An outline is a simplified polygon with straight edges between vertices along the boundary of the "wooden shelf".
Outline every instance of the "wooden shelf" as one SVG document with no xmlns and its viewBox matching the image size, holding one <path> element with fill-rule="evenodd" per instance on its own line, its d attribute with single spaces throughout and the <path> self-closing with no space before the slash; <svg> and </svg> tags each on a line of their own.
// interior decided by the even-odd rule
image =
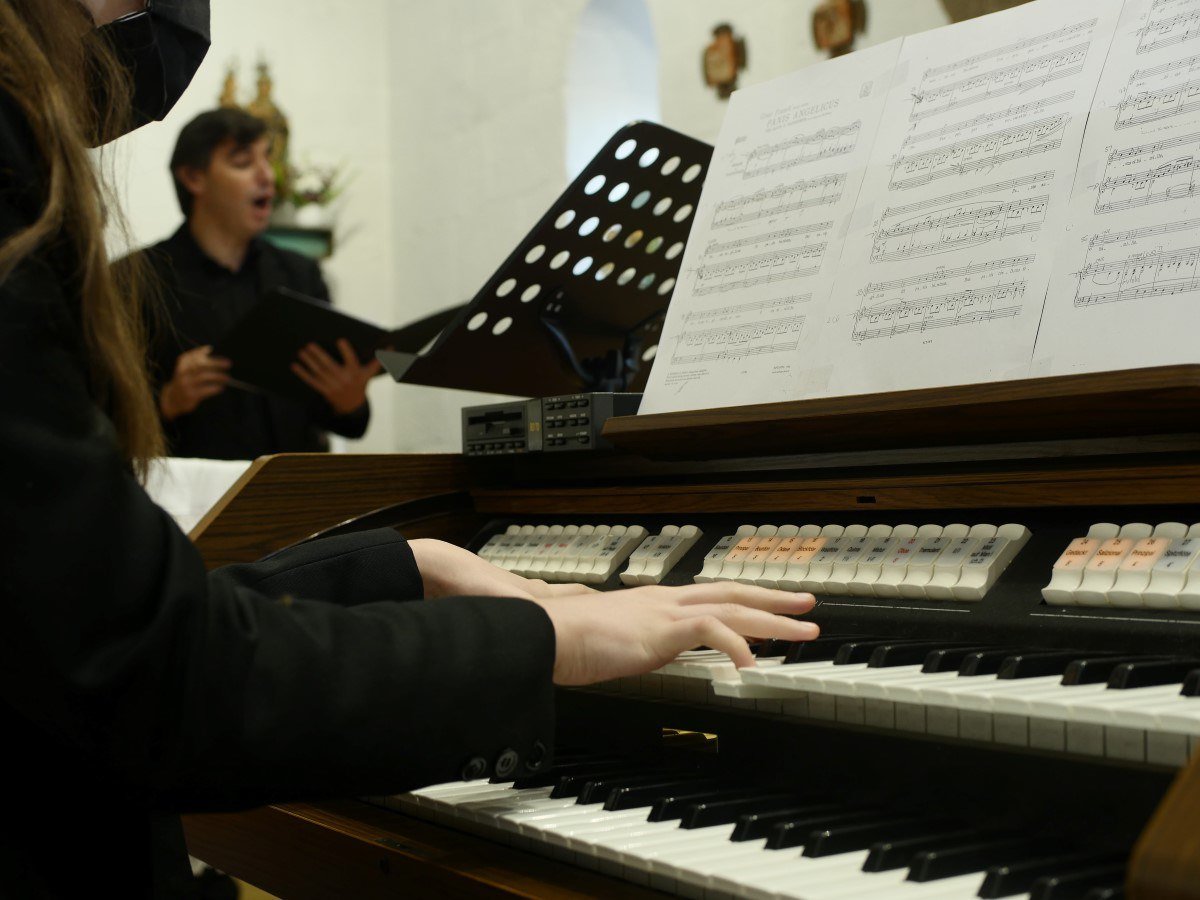
<svg viewBox="0 0 1200 900">
<path fill-rule="evenodd" d="M 1181 433 L 1200 431 L 1200 365 L 1182 365 L 874 394 L 612 418 L 602 432 L 615 447 L 653 459 L 715 459 L 842 451 Z"/>
</svg>

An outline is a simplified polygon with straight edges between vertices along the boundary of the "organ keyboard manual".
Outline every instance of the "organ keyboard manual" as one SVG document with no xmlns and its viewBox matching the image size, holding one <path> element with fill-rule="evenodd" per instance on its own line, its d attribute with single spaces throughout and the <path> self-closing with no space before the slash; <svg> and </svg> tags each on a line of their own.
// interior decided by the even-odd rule
<svg viewBox="0 0 1200 900">
<path fill-rule="evenodd" d="M 280 896 L 681 897 L 771 900 L 1200 899 L 1200 366 L 1195 358 L 1197 263 L 1193 145 L 1200 136 L 1200 0 L 1039 0 L 1016 9 L 865 50 L 735 94 L 706 180 L 641 409 L 604 425 L 613 453 L 263 458 L 191 535 L 210 566 L 247 561 L 314 534 L 393 525 L 408 537 L 451 540 L 512 573 L 607 591 L 633 585 L 741 582 L 815 594 L 816 641 L 755 644 L 756 666 L 737 670 L 726 656 L 698 647 L 648 674 L 556 693 L 556 748 L 524 769 L 387 796 L 276 806 L 234 815 L 187 817 L 191 854 Z M 627 158 L 654 158 L 653 132 L 639 132 Z"/>
</svg>

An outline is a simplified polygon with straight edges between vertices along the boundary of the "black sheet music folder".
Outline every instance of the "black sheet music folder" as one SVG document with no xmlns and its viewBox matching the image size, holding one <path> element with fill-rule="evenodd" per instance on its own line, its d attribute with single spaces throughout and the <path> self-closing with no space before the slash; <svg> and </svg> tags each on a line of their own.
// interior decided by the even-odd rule
<svg viewBox="0 0 1200 900">
<path fill-rule="evenodd" d="M 379 348 L 391 348 L 414 353 L 433 340 L 462 308 L 445 310 L 399 329 L 389 330 L 336 309 L 329 304 L 281 286 L 267 292 L 254 307 L 235 324 L 227 336 L 214 345 L 214 354 L 231 360 L 231 378 L 242 386 L 301 400 L 310 400 L 314 392 L 290 370 L 300 349 L 310 343 L 318 344 L 336 361 L 343 359 L 336 343 L 341 337 L 349 341 L 362 364 L 370 361 Z"/>
</svg>

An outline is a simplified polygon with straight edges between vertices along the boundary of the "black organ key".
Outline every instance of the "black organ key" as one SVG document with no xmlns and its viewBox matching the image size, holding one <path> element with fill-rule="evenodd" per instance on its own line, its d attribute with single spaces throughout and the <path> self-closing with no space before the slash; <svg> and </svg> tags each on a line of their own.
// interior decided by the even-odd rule
<svg viewBox="0 0 1200 900">
<path fill-rule="evenodd" d="M 863 866 L 864 872 L 879 872 L 908 867 L 918 853 L 932 849 L 980 841 L 982 836 L 959 828 L 944 831 L 905 836 L 900 838 L 881 841 L 871 846 L 868 857 Z"/>
<path fill-rule="evenodd" d="M 820 637 L 810 641 L 798 642 L 792 645 L 784 659 L 783 665 L 824 661 L 833 661 L 840 647 L 849 641 L 858 640 L 882 640 L 882 638 L 871 638 L 855 635 L 844 635 L 840 636 Z"/>
<path fill-rule="evenodd" d="M 607 767 L 597 770 L 584 771 L 559 775 L 550 794 L 550 799 L 562 799 L 572 797 L 577 797 L 585 785 L 603 776 L 616 777 L 624 776 L 635 777 L 646 773 L 645 765 L 636 765 L 628 763 L 622 765 Z"/>
<path fill-rule="evenodd" d="M 794 795 L 774 793 L 752 795 L 744 797 L 699 802 L 686 809 L 681 817 L 681 828 L 692 829 L 734 822 L 743 814 L 759 810 L 776 809 L 796 804 L 798 800 Z"/>
<path fill-rule="evenodd" d="M 697 803 L 722 799 L 735 799 L 746 796 L 748 789 L 744 786 L 702 790 L 687 788 L 656 799 L 646 820 L 653 822 L 680 819 L 688 807 Z"/>
<path fill-rule="evenodd" d="M 925 657 L 922 672 L 930 674 L 947 672 L 959 670 L 966 657 L 972 653 L 986 652 L 995 648 L 984 646 L 974 647 L 950 647 L 933 650 Z"/>
<path fill-rule="evenodd" d="M 836 665 L 844 665 L 868 663 L 874 652 L 878 649 L 903 643 L 892 639 L 874 639 L 858 640 L 844 643 L 838 650 L 833 660 Z"/>
<path fill-rule="evenodd" d="M 1095 684 L 1107 682 L 1116 668 L 1121 665 L 1129 663 L 1163 661 L 1164 657 L 1136 656 L 1099 656 L 1083 659 L 1077 659 L 1071 662 L 1065 670 L 1062 683 L 1066 685 L 1074 685 Z"/>
<path fill-rule="evenodd" d="M 831 816 L 847 812 L 845 806 L 829 803 L 815 803 L 771 810 L 746 813 L 738 817 L 731 839 L 736 842 L 756 840 L 767 837 L 774 826 L 779 822 L 810 817 Z"/>
<path fill-rule="evenodd" d="M 1081 650 L 1070 651 L 1045 651 L 1029 652 L 1012 655 L 1003 661 L 997 673 L 998 679 L 1019 679 L 1052 675 L 1062 675 L 1070 664 L 1081 657 Z"/>
<path fill-rule="evenodd" d="M 1117 667 L 1110 676 L 1108 683 L 1109 689 L 1130 689 L 1181 682 L 1189 675 L 1191 671 L 1200 667 L 1200 660 L 1190 659 L 1170 659 L 1147 662 L 1126 663 Z"/>
<path fill-rule="evenodd" d="M 617 811 L 652 805 L 656 801 L 665 796 L 685 790 L 702 790 L 718 788 L 722 783 L 715 779 L 693 778 L 670 781 L 659 779 L 649 784 L 621 786 L 610 791 L 604 801 L 604 809 L 608 811 Z"/>
<path fill-rule="evenodd" d="M 776 639 L 770 639 L 750 646 L 751 650 L 757 658 L 767 658 L 784 656 L 788 653 L 795 642 Z"/>
<path fill-rule="evenodd" d="M 1200 667 L 1188 673 L 1184 681 L 1183 687 L 1181 691 L 1182 695 L 1191 697 L 1200 696 Z"/>
<path fill-rule="evenodd" d="M 670 779 L 679 779 L 685 772 L 660 770 L 656 771 L 643 771 L 639 774 L 629 775 L 620 774 L 614 775 L 601 775 L 585 782 L 579 791 L 576 803 L 582 805 L 605 802 L 610 793 L 620 788 L 666 782 Z"/>
<path fill-rule="evenodd" d="M 514 788 L 518 789 L 542 787 L 554 785 L 564 775 L 611 770 L 613 767 L 627 765 L 626 761 L 609 758 L 594 758 L 588 761 L 576 761 L 570 762 L 558 760 L 550 767 L 542 771 L 518 777 L 513 782 Z M 502 783 L 510 779 L 494 779 L 492 783 Z"/>
<path fill-rule="evenodd" d="M 878 647 L 871 653 L 867 663 L 869 668 L 884 668 L 922 664 L 931 652 L 948 650 L 946 643 L 923 641 L 903 641 L 901 642 L 891 642 Z"/>
<path fill-rule="evenodd" d="M 825 815 L 809 816 L 777 822 L 771 828 L 767 838 L 766 849 L 777 850 L 803 846 L 813 833 L 839 824 L 862 823 L 878 820 L 881 815 L 877 812 L 858 810 Z"/>
<path fill-rule="evenodd" d="M 818 858 L 866 849 L 881 840 L 902 835 L 911 835 L 914 829 L 921 828 L 923 823 L 910 818 L 897 817 L 868 822 L 853 822 L 816 829 L 806 837 L 803 857 Z"/>
<path fill-rule="evenodd" d="M 1044 852 L 1044 848 L 1040 850 L 1023 838 L 1002 838 L 972 842 L 950 847 L 932 849 L 919 852 L 912 860 L 907 880 L 917 882 L 927 882 L 984 870 L 994 865 L 1023 860 Z"/>
<path fill-rule="evenodd" d="M 1084 900 L 1091 892 L 1109 890 L 1120 887 L 1124 878 L 1124 866 L 1110 864 L 1060 875 L 1047 876 L 1036 880 L 1030 892 L 1030 900 Z"/>
<path fill-rule="evenodd" d="M 958 674 L 965 676 L 995 675 L 1006 659 L 1023 651 L 1010 649 L 990 649 L 967 654 L 960 665 Z"/>
<path fill-rule="evenodd" d="M 1047 856 L 994 866 L 987 870 L 983 884 L 978 893 L 979 897 L 987 900 L 1028 893 L 1039 878 L 1067 873 L 1075 870 L 1088 869 L 1112 860 L 1095 853 L 1075 853 Z"/>
</svg>

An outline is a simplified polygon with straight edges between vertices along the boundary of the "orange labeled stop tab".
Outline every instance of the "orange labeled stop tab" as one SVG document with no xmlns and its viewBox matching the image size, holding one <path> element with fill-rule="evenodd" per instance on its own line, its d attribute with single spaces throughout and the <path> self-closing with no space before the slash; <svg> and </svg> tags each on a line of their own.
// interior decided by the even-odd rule
<svg viewBox="0 0 1200 900">
<path fill-rule="evenodd" d="M 1139 571 L 1152 568 L 1163 555 L 1172 542 L 1172 538 L 1160 537 L 1149 537 L 1137 541 L 1120 565 L 1120 571 Z"/>
<path fill-rule="evenodd" d="M 1092 559 L 1102 542 L 1099 538 L 1082 537 L 1072 540 L 1066 549 L 1053 566 L 1053 571 L 1069 571 L 1081 569 Z"/>
<path fill-rule="evenodd" d="M 1111 571 L 1117 569 L 1127 556 L 1136 542 L 1131 538 L 1118 538 L 1106 539 L 1097 550 L 1092 559 L 1086 563 L 1086 571 Z"/>
<path fill-rule="evenodd" d="M 784 562 L 791 557 L 804 539 L 797 536 L 782 539 L 771 553 L 767 560 L 768 564 Z"/>
<path fill-rule="evenodd" d="M 795 551 L 789 563 L 806 563 L 824 547 L 829 538 L 823 536 L 819 536 L 809 539 L 805 539 Z"/>
<path fill-rule="evenodd" d="M 778 537 L 771 537 L 759 539 L 747 559 L 748 562 L 761 562 L 767 559 L 782 539 Z"/>
<path fill-rule="evenodd" d="M 725 557 L 725 561 L 732 562 L 742 561 L 752 551 L 759 539 L 756 535 L 750 535 L 740 540 L 729 552 Z"/>
</svg>

